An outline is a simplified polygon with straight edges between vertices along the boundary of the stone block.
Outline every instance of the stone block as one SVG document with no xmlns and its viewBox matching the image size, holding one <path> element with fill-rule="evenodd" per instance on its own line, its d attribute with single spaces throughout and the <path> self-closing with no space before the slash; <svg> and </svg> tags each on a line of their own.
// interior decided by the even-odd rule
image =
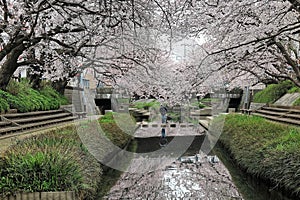
<svg viewBox="0 0 300 200">
<path fill-rule="evenodd" d="M 69 191 L 70 192 L 66 192 L 66 195 L 65 200 L 75 200 L 75 192 Z"/>
<path fill-rule="evenodd" d="M 18 193 L 15 197 L 15 200 L 22 200 L 22 198 L 23 194 L 21 192 L 19 195 Z M 24 194 L 25 196 L 27 195 L 25 194 Z"/>
<path fill-rule="evenodd" d="M 236 112 L 236 108 L 228 108 L 228 113 L 235 113 Z"/>
<path fill-rule="evenodd" d="M 158 124 L 152 124 L 152 127 L 158 127 Z"/>
<path fill-rule="evenodd" d="M 46 192 L 41 192 L 41 196 L 40 200 L 48 200 L 48 193 Z"/>
<path fill-rule="evenodd" d="M 189 123 L 188 126 L 189 127 L 194 127 L 194 124 L 193 123 Z"/>
<path fill-rule="evenodd" d="M 111 110 L 105 110 L 105 114 L 110 112 L 114 112 Z"/>
<path fill-rule="evenodd" d="M 181 125 L 179 126 L 184 128 L 188 126 L 185 124 L 179 124 Z"/>
<path fill-rule="evenodd" d="M 13 113 L 17 113 L 17 109 L 10 109 L 6 112 L 10 114 Z"/>
<path fill-rule="evenodd" d="M 27 199 L 38 200 L 40 199 L 40 193 L 39 192 L 35 192 L 33 193 L 28 193 L 26 194 L 27 198 Z"/>
</svg>

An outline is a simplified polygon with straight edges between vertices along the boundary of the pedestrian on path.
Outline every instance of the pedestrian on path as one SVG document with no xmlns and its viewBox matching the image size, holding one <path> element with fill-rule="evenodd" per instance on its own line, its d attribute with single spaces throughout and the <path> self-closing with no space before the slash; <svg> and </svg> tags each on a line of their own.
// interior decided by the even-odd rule
<svg viewBox="0 0 300 200">
<path fill-rule="evenodd" d="M 160 111 L 162 119 L 162 123 L 167 123 L 167 108 L 161 104 L 160 107 Z"/>
<path fill-rule="evenodd" d="M 162 147 L 166 146 L 168 143 L 168 141 L 166 137 L 166 133 L 165 128 L 162 128 L 160 142 L 159 140 L 159 145 Z"/>
<path fill-rule="evenodd" d="M 166 135 L 165 128 L 162 128 L 161 135 L 162 138 L 165 138 Z"/>
</svg>

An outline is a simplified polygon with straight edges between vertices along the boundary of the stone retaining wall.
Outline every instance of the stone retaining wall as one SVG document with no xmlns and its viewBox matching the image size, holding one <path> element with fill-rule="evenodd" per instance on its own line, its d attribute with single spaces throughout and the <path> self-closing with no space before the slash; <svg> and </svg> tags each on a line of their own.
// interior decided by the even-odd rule
<svg viewBox="0 0 300 200">
<path fill-rule="evenodd" d="M 3 198 L 0 197 L 0 200 L 76 200 L 75 192 L 71 191 L 68 191 L 64 192 L 44 192 L 26 193 L 22 193 L 15 195 L 13 195 Z"/>
</svg>

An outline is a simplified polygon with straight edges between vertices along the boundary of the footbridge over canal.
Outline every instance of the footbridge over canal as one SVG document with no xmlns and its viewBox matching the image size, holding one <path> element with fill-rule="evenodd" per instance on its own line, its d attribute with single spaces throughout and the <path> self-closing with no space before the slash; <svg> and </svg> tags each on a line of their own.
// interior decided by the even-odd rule
<svg viewBox="0 0 300 200">
<path fill-rule="evenodd" d="M 201 136 L 205 134 L 206 130 L 202 127 L 201 126 L 190 123 L 169 123 L 165 124 L 159 123 L 155 123 L 139 122 L 141 123 L 137 123 L 138 127 L 138 128 L 135 132 L 134 137 L 137 138 L 146 138 L 157 137 L 161 137 L 162 128 L 163 129 L 165 129 L 166 135 L 166 137 L 187 136 Z"/>
</svg>

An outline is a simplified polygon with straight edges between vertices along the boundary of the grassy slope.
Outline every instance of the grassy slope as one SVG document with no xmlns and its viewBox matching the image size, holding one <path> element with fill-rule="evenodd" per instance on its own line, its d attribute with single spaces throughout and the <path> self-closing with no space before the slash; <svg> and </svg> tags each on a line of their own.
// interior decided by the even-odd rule
<svg viewBox="0 0 300 200">
<path fill-rule="evenodd" d="M 253 116 L 237 115 L 227 115 L 223 132 L 220 138 L 220 142 L 230 151 L 234 158 L 240 166 L 253 175 L 269 180 L 275 184 L 290 191 L 294 194 L 299 195 L 300 187 L 300 176 L 299 172 L 300 166 L 300 128 L 292 126 L 284 125 L 270 122 L 262 118 Z"/>
<path fill-rule="evenodd" d="M 253 102 L 258 103 L 273 103 L 289 91 L 293 86 L 293 84 L 289 81 L 285 81 L 278 84 L 273 84 L 269 85 L 263 90 L 255 94 L 253 98 Z"/>
</svg>

